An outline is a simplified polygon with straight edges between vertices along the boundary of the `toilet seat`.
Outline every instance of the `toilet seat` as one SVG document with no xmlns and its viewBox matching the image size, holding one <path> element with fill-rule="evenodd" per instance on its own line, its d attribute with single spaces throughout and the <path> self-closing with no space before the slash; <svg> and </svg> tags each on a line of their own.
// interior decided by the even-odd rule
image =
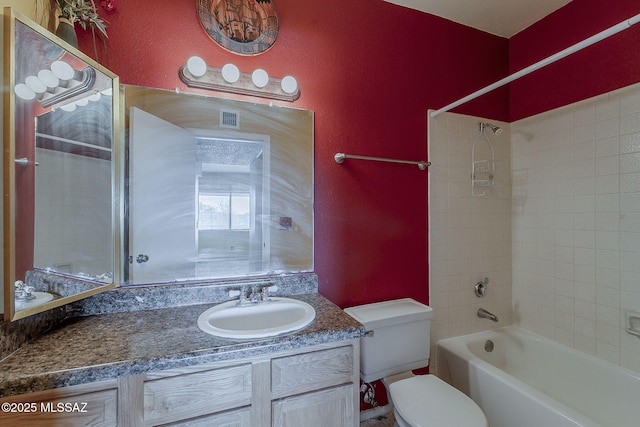
<svg viewBox="0 0 640 427">
<path fill-rule="evenodd" d="M 488 427 L 488 423 L 484 414 L 477 404 L 470 398 L 460 391 L 451 386 L 434 375 L 418 375 L 417 376 L 390 384 L 390 392 L 397 415 L 412 426 L 432 427 Z"/>
</svg>

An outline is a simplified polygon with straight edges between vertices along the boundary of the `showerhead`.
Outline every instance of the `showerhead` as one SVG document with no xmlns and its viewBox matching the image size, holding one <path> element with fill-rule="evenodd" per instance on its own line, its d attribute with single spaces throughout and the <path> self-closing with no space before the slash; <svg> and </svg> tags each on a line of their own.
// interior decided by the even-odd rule
<svg viewBox="0 0 640 427">
<path fill-rule="evenodd" d="M 499 127 L 489 123 L 481 123 L 481 130 L 483 130 L 487 127 L 488 127 L 492 130 L 495 135 L 500 135 L 503 131 L 503 129 Z"/>
</svg>

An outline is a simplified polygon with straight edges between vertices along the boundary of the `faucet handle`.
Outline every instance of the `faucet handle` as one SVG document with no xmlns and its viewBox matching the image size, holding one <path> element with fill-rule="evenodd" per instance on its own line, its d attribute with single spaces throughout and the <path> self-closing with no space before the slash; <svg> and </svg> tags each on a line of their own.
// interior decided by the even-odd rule
<svg viewBox="0 0 640 427">
<path fill-rule="evenodd" d="M 16 287 L 15 294 L 15 300 L 28 301 L 38 298 L 32 293 L 35 291 L 35 287 L 25 284 L 23 281 L 19 280 L 14 283 L 15 289 Z"/>
<path fill-rule="evenodd" d="M 235 297 L 239 297 L 238 305 L 242 305 L 246 304 L 247 300 L 247 290 L 245 287 L 241 287 L 238 289 L 231 289 L 228 291 L 228 295 L 233 298 Z"/>
<path fill-rule="evenodd" d="M 273 285 L 269 286 L 265 286 L 261 288 L 261 300 L 264 301 L 270 301 L 269 294 L 269 292 L 274 292 L 278 290 L 278 286 L 276 285 Z"/>
<path fill-rule="evenodd" d="M 474 287 L 475 295 L 478 297 L 482 297 L 486 296 L 489 292 L 489 285 L 488 287 L 489 279 L 485 276 L 484 281 L 480 282 L 480 281 L 476 283 Z"/>
</svg>

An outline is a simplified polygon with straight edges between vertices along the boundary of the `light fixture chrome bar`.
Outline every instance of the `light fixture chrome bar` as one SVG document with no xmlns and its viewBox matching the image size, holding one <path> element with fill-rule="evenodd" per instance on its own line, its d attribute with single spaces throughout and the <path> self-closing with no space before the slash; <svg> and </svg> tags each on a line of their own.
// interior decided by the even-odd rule
<svg viewBox="0 0 640 427">
<path fill-rule="evenodd" d="M 414 161 L 402 160 L 387 158 L 375 157 L 367 156 L 353 155 L 342 153 L 335 153 L 334 160 L 339 164 L 343 163 L 345 159 L 351 159 L 364 160 L 384 162 L 417 165 L 420 170 L 426 170 L 427 167 L 431 166 L 431 162 L 423 161 Z"/>
<path fill-rule="evenodd" d="M 186 64 L 179 69 L 179 77 L 187 86 L 196 88 L 212 90 L 280 100 L 291 102 L 297 100 L 300 96 L 300 89 L 290 94 L 283 91 L 281 87 L 282 79 L 270 77 L 266 86 L 261 88 L 254 85 L 251 74 L 243 73 L 239 73 L 238 81 L 234 83 L 229 83 L 224 80 L 221 68 L 207 67 L 205 74 L 199 77 L 194 76 L 189 70 Z"/>
<path fill-rule="evenodd" d="M 435 117 L 454 108 L 466 103 L 476 98 L 533 72 L 574 53 L 631 27 L 640 21 L 640 13 L 631 18 L 621 22 L 565 49 L 525 68 L 511 75 L 460 99 L 442 108 L 430 113 L 431 117 Z"/>
<path fill-rule="evenodd" d="M 61 92 L 41 100 L 42 107 L 49 107 L 55 104 L 86 92 L 92 88 L 96 79 L 95 69 L 89 66 L 80 71 L 79 73 L 82 79 L 76 84 L 67 88 L 63 88 Z"/>
</svg>

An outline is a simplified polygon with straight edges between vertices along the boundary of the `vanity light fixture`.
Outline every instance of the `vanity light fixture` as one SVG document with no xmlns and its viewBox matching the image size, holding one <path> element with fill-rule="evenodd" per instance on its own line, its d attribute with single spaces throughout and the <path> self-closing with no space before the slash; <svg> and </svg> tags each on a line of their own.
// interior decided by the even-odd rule
<svg viewBox="0 0 640 427">
<path fill-rule="evenodd" d="M 223 79 L 228 83 L 235 83 L 239 80 L 240 76 L 240 72 L 237 66 L 233 64 L 229 63 L 223 66 L 221 71 Z"/>
<path fill-rule="evenodd" d="M 264 70 L 259 68 L 253 71 L 251 78 L 254 85 L 259 88 L 264 88 L 269 82 L 269 77 L 268 73 Z"/>
<path fill-rule="evenodd" d="M 295 93 L 298 89 L 298 87 L 297 80 L 292 76 L 285 76 L 282 80 L 281 82 L 281 86 L 282 90 L 286 93 L 291 94 Z"/>
<path fill-rule="evenodd" d="M 193 56 L 188 59 L 187 63 L 187 67 L 190 73 L 195 77 L 201 77 L 205 74 L 207 70 L 207 66 L 205 61 L 201 57 Z"/>
<path fill-rule="evenodd" d="M 197 56 L 191 56 L 186 64 L 179 69 L 179 77 L 189 87 L 199 88 L 259 97 L 289 101 L 296 101 L 300 96 L 300 91 L 296 79 L 292 76 L 287 76 L 281 79 L 269 76 L 266 70 L 259 68 L 255 70 L 250 74 L 241 72 L 235 64 L 226 64 L 221 68 L 208 67 L 203 59 Z"/>
<path fill-rule="evenodd" d="M 31 100 L 36 99 L 41 103 L 42 107 L 50 107 L 60 102 L 82 94 L 92 88 L 96 79 L 95 70 L 91 67 L 87 67 L 82 70 L 77 70 L 67 63 L 58 59 L 52 63 L 49 69 L 40 70 L 37 75 L 28 76 L 23 83 L 17 84 L 14 89 L 15 94 L 20 98 L 26 100 Z"/>
</svg>

